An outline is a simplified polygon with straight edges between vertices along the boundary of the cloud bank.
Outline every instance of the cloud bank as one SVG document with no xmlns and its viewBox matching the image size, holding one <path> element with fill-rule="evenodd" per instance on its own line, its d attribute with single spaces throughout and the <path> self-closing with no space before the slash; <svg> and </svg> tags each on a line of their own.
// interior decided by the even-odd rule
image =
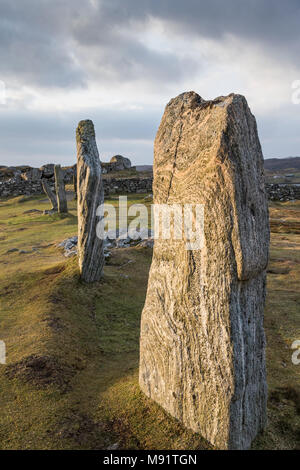
<svg viewBox="0 0 300 470">
<path fill-rule="evenodd" d="M 232 92 L 244 94 L 257 118 L 262 145 L 265 157 L 300 155 L 298 132 L 299 127 L 300 105 L 291 104 L 292 82 L 300 78 L 299 39 L 300 3 L 296 0 L 281 1 L 255 0 L 246 3 L 239 0 L 213 0 L 209 2 L 169 0 L 64 0 L 25 0 L 21 2 L 2 0 L 0 6 L 0 78 L 6 85 L 6 104 L 0 104 L 0 133 L 1 145 L 0 164 L 27 164 L 38 165 L 50 161 L 70 164 L 75 161 L 75 130 L 77 121 L 89 117 L 95 121 L 101 159 L 106 160 L 116 153 L 124 154 L 137 164 L 152 163 L 152 144 L 164 107 L 170 98 L 186 90 L 194 90 L 206 99 Z"/>
</svg>

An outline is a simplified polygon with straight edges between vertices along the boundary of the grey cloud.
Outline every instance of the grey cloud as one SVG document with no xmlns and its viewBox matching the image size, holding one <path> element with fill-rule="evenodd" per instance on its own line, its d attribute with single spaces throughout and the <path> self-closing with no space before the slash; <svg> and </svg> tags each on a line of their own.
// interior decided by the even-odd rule
<svg viewBox="0 0 300 470">
<path fill-rule="evenodd" d="M 128 35 L 119 31 L 120 23 L 108 17 L 104 7 L 96 11 L 89 1 L 70 0 L 62 2 L 57 0 L 39 2 L 32 0 L 19 2 L 17 6 L 9 0 L 2 0 L 0 7 L 0 76 L 2 80 L 12 81 L 22 84 L 49 87 L 67 87 L 84 86 L 88 78 L 102 82 L 106 80 L 122 81 L 143 80 L 148 81 L 179 80 L 198 65 L 192 61 L 178 58 L 174 52 L 163 52 L 151 50 Z M 128 17 L 128 29 L 132 22 Z"/>
<path fill-rule="evenodd" d="M 21 111 L 5 110 L 0 113 L 0 141 L 9 140 L 13 138 L 23 141 L 29 139 L 33 139 L 38 142 L 46 140 L 68 138 L 75 139 L 75 130 L 78 122 L 83 119 L 92 119 L 96 125 L 97 134 L 100 139 L 134 139 L 143 140 L 152 139 L 158 127 L 163 110 L 163 108 L 155 108 L 126 110 L 113 110 L 108 108 L 100 109 L 85 109 L 84 111 L 70 112 L 64 112 L 63 115 L 52 112 L 42 112 L 25 110 Z"/>
<path fill-rule="evenodd" d="M 70 45 L 70 37 L 68 33 L 68 19 L 74 19 L 74 14 L 69 16 L 71 4 L 65 4 L 56 0 L 40 2 L 29 0 L 16 3 L 8 0 L 1 0 L 0 9 L 0 77 L 8 82 L 30 85 L 38 85 L 50 87 L 84 86 L 85 75 L 81 67 L 74 59 Z M 79 6 L 79 1 L 75 0 L 73 7 L 76 12 L 76 2 Z"/>
<path fill-rule="evenodd" d="M 260 45 L 266 54 L 271 56 L 279 61 L 299 64 L 299 48 L 300 32 L 299 28 L 300 16 L 300 5 L 299 0 L 252 0 L 248 2 L 243 2 L 239 0 L 211 0 L 207 2 L 202 2 L 198 0 L 163 0 L 159 1 L 143 0 L 99 0 L 102 7 L 100 11 L 102 23 L 115 25 L 130 26 L 137 22 L 146 22 L 149 17 L 160 19 L 166 22 L 168 30 L 178 35 L 182 34 L 214 39 L 222 41 L 229 34 Z"/>
<path fill-rule="evenodd" d="M 102 6 L 101 14 L 109 22 L 125 24 L 131 20 L 145 20 L 151 16 L 172 22 L 187 32 L 191 31 L 199 35 L 216 38 L 221 37 L 226 33 L 230 33 L 254 39 L 260 38 L 281 43 L 299 37 L 300 4 L 298 0 L 288 0 L 284 2 L 280 0 L 252 0 L 246 3 L 239 0 L 211 0 L 207 2 L 202 2 L 198 0 L 163 0 L 159 2 L 148 0 L 105 0 L 99 1 Z"/>
<path fill-rule="evenodd" d="M 151 51 L 140 44 L 132 40 L 120 41 L 118 47 L 114 40 L 114 47 L 103 48 L 99 51 L 96 51 L 96 55 L 94 59 L 94 68 L 93 79 L 99 79 L 102 83 L 106 80 L 123 83 L 136 81 L 145 82 L 160 83 L 160 87 L 164 87 L 164 83 L 168 84 L 182 80 L 189 74 L 200 68 L 199 65 L 190 59 L 180 58 L 174 54 L 169 52 L 159 52 Z M 93 57 L 93 51 L 89 52 Z"/>
<path fill-rule="evenodd" d="M 152 164 L 153 158 L 153 141 L 162 116 L 165 103 L 161 107 L 141 110 L 129 110 L 125 111 L 106 109 L 98 110 L 92 109 L 79 112 L 66 113 L 59 115 L 53 112 L 5 111 L 0 112 L 0 139 L 1 143 L 0 164 L 10 165 L 26 163 L 35 166 L 39 166 L 48 161 L 65 164 L 72 164 L 76 161 L 75 130 L 79 120 L 89 118 L 94 121 L 101 160 L 106 161 L 114 154 L 122 154 L 129 157 L 134 164 Z M 300 106 L 289 104 L 276 116 L 257 115 L 258 129 L 265 157 L 293 155 L 299 155 L 300 139 L 298 135 Z"/>
<path fill-rule="evenodd" d="M 97 110 L 91 109 L 84 112 L 65 113 L 62 117 L 53 112 L 7 111 L 0 112 L 0 139 L 1 143 L 0 164 L 9 165 L 25 163 L 38 166 L 48 160 L 72 165 L 76 160 L 75 131 L 78 122 L 82 119 L 90 118 L 94 121 L 100 155 L 103 161 L 117 153 L 128 155 L 136 165 L 152 161 L 152 149 L 154 137 L 162 114 L 162 109 L 153 109 L 144 110 L 116 111 L 108 109 Z"/>
<path fill-rule="evenodd" d="M 299 132 L 300 110 L 300 105 L 289 104 L 283 107 L 276 113 L 260 115 L 256 116 L 260 138 L 262 145 L 264 158 L 294 156 L 299 155 L 300 151 L 300 137 Z"/>
<path fill-rule="evenodd" d="M 93 3 L 88 0 L 54 0 L 13 2 L 9 0 L 1 0 L 0 9 L 0 75 L 3 80 L 10 76 L 21 83 L 63 87 L 83 86 L 88 79 L 95 79 L 99 81 L 112 80 L 116 82 L 138 80 L 157 84 L 164 81 L 177 82 L 199 69 L 200 64 L 190 58 L 179 57 L 174 50 L 166 52 L 150 49 L 144 44 L 134 39 L 131 33 L 138 30 L 141 34 L 150 16 L 165 21 L 167 30 L 178 35 L 184 34 L 223 40 L 227 33 L 261 44 L 266 54 L 276 56 L 278 60 L 298 63 L 300 5 L 298 0 L 288 0 L 284 2 L 277 0 L 252 0 L 246 3 L 239 0 L 211 0 L 207 3 L 196 0 L 125 0 L 97 0 L 98 8 L 93 8 Z"/>
<path fill-rule="evenodd" d="M 164 51 L 158 47 L 154 50 L 136 39 L 137 35 L 141 36 L 150 18 L 161 19 L 170 37 L 198 37 L 215 39 L 222 43 L 228 34 L 260 46 L 266 56 L 271 56 L 284 69 L 286 63 L 299 65 L 299 0 L 252 0 L 248 3 L 237 0 L 211 0 L 207 3 L 196 0 L 99 0 L 97 9 L 89 0 L 24 0 L 17 2 L 10 0 L 0 0 L 0 80 L 22 84 L 43 87 L 72 88 L 85 85 L 90 80 L 104 88 L 108 81 L 117 87 L 118 83 L 135 82 L 146 92 L 147 86 L 153 86 L 160 96 L 163 86 L 167 88 L 163 94 L 169 98 L 168 84 L 178 84 L 198 72 L 201 65 L 190 57 L 178 55 L 176 50 Z M 71 164 L 75 158 L 75 127 L 80 119 L 90 117 L 95 121 L 100 151 L 107 157 L 114 153 L 127 153 L 135 163 L 152 163 L 152 143 L 166 102 L 159 109 L 153 108 L 139 111 L 87 110 L 76 113 L 46 113 L 6 110 L 0 113 L 1 164 L 20 163 L 44 163 L 47 159 Z M 259 128 L 265 156 L 299 154 L 299 143 L 298 135 L 300 106 L 278 111 L 278 116 L 258 116 Z"/>
</svg>

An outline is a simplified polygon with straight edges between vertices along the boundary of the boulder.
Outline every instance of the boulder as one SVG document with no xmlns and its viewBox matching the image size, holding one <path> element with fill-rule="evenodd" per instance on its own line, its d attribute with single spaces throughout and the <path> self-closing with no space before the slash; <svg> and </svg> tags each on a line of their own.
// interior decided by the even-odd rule
<svg viewBox="0 0 300 470">
<path fill-rule="evenodd" d="M 54 175 L 54 164 L 46 164 L 39 168 L 42 173 L 42 177 L 45 178 L 52 178 Z"/>
<path fill-rule="evenodd" d="M 189 245 L 186 232 L 180 240 L 172 234 L 170 239 L 164 239 L 156 232 L 153 257 L 149 277 L 147 294 L 141 322 L 139 383 L 142 390 L 188 428 L 199 433 L 219 449 L 248 449 L 255 437 L 266 425 L 267 390 L 265 360 L 265 337 L 263 323 L 269 239 L 268 207 L 263 174 L 263 158 L 255 120 L 243 96 L 234 94 L 209 101 L 204 100 L 194 92 L 187 92 L 170 101 L 166 108 L 155 140 L 153 193 L 155 204 L 200 205 L 204 210 L 203 234 L 201 246 L 194 248 Z"/>
<path fill-rule="evenodd" d="M 131 161 L 127 158 L 120 155 L 116 155 L 111 158 L 110 163 L 115 163 L 115 170 L 117 171 L 121 171 L 125 169 L 130 169 L 131 167 Z"/>
</svg>

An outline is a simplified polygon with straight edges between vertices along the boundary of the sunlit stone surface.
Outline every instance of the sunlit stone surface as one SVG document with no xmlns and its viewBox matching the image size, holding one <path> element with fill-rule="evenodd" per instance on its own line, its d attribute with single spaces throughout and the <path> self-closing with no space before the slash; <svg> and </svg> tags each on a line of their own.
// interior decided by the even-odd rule
<svg viewBox="0 0 300 470">
<path fill-rule="evenodd" d="M 255 120 L 243 96 L 233 94 L 207 102 L 192 91 L 172 99 L 166 108 L 155 141 L 154 172 L 154 203 L 159 204 L 203 204 L 205 216 L 204 225 L 204 244 L 202 249 L 187 251 L 186 240 L 156 240 L 141 325 L 140 360 L 140 385 L 145 394 L 157 402 L 187 427 L 199 433 L 214 445 L 223 449 L 248 449 L 257 433 L 265 428 L 267 394 L 265 360 L 265 341 L 263 318 L 269 239 L 268 210 L 263 175 L 263 159 Z"/>
</svg>

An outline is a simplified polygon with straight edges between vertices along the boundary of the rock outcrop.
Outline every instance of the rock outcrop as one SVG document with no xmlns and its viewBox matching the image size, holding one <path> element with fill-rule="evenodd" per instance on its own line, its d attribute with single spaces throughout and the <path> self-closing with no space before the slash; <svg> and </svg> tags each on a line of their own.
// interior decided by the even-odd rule
<svg viewBox="0 0 300 470">
<path fill-rule="evenodd" d="M 141 324 L 140 359 L 140 385 L 145 394 L 157 402 L 187 427 L 199 433 L 219 449 L 248 449 L 253 439 L 265 427 L 267 391 L 265 363 L 265 336 L 263 326 L 266 275 L 265 271 L 268 259 L 269 229 L 267 199 L 264 184 L 263 159 L 255 120 L 243 96 L 233 94 L 207 102 L 194 92 L 189 92 L 172 99 L 166 107 L 155 141 L 154 174 L 154 204 L 201 204 L 204 208 L 204 241 L 201 249 L 187 250 L 186 236 L 181 240 L 159 238 L 155 240 L 153 258 L 149 276 L 148 289 Z"/>
<path fill-rule="evenodd" d="M 97 218 L 96 213 L 98 206 L 102 204 L 104 200 L 103 188 L 99 155 L 96 143 L 94 127 L 92 120 L 79 121 L 76 133 L 77 147 L 77 196 L 78 218 L 78 249 L 79 265 L 82 279 L 87 282 L 97 281 L 101 278 L 104 262 L 103 240 L 98 238 L 96 232 Z"/>
<path fill-rule="evenodd" d="M 127 158 L 120 155 L 116 155 L 111 158 L 110 163 L 116 164 L 115 165 L 115 169 L 116 171 L 120 171 L 131 168 L 131 163 L 130 159 Z"/>
<path fill-rule="evenodd" d="M 41 171 L 43 179 L 44 178 L 45 178 L 49 179 L 54 177 L 54 169 L 55 165 L 53 164 L 46 164 L 39 168 L 40 172 Z"/>
</svg>

